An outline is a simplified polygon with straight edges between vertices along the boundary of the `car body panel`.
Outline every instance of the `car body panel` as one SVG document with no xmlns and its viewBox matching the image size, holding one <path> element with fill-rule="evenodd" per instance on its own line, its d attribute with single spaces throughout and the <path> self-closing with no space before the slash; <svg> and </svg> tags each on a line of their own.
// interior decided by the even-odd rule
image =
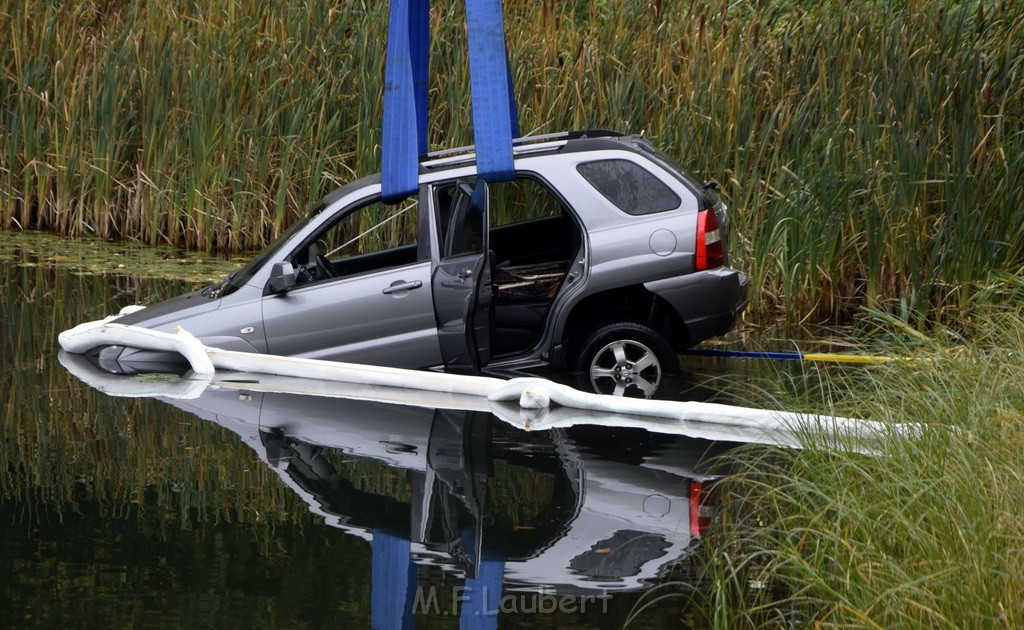
<svg viewBox="0 0 1024 630">
<path fill-rule="evenodd" d="M 120 316 L 118 322 L 128 325 L 140 325 L 156 329 L 163 329 L 160 327 L 174 326 L 177 322 L 218 309 L 221 304 L 221 300 L 212 300 L 203 296 L 202 291 L 193 291 L 132 313 Z"/>
<path fill-rule="evenodd" d="M 428 367 L 439 364 L 441 360 L 430 290 L 431 268 L 429 260 L 411 265 L 297 287 L 283 294 L 268 296 L 263 300 L 263 318 L 271 354 L 392 366 Z M 419 283 L 419 288 L 384 294 L 390 286 Z"/>
<path fill-rule="evenodd" d="M 204 296 L 202 291 L 196 291 L 117 318 L 118 323 L 144 327 L 165 332 L 172 332 L 179 327 L 187 330 L 208 346 L 225 349 L 266 353 L 268 349 L 262 323 L 260 297 L 248 292 L 238 292 L 222 298 L 212 298 Z"/>
<path fill-rule="evenodd" d="M 649 282 L 644 286 L 668 302 L 680 315 L 691 337 L 702 340 L 729 332 L 747 303 L 748 279 L 746 275 L 728 267 L 720 267 L 686 275 Z"/>
</svg>

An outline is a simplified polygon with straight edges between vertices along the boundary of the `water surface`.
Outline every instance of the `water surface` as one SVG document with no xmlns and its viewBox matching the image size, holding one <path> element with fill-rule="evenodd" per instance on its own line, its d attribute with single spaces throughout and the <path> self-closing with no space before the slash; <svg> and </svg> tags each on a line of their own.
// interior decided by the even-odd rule
<svg viewBox="0 0 1024 630">
<path fill-rule="evenodd" d="M 621 627 L 637 604 L 667 581 L 685 581 L 700 589 L 700 535 L 713 519 L 699 505 L 702 489 L 715 477 L 706 460 L 730 445 L 635 429 L 584 426 L 528 432 L 483 409 L 449 409 L 262 391 L 259 383 L 226 377 L 186 396 L 190 384 L 164 379 L 121 379 L 137 396 L 107 395 L 80 379 L 90 368 L 80 362 L 70 371 L 59 362 L 55 337 L 60 331 L 135 303 L 148 303 L 188 290 L 186 284 L 120 275 L 79 275 L 67 269 L 8 260 L 0 262 L 2 438 L 0 445 L 0 560 L 8 569 L 0 580 L 1 625 L 347 627 L 390 626 L 421 627 Z M 723 364 L 707 360 L 673 385 L 686 398 L 720 397 Z M 634 623 L 636 627 L 666 627 L 700 620 L 681 597 L 650 605 Z M 681 592 L 671 585 L 654 594 Z"/>
</svg>

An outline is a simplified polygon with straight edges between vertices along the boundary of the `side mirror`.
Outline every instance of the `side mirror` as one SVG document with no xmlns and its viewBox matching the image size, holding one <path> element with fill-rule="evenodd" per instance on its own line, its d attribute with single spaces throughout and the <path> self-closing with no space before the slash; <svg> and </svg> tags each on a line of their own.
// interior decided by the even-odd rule
<svg viewBox="0 0 1024 630">
<path fill-rule="evenodd" d="M 296 280 L 295 272 L 293 266 L 290 262 L 278 262 L 273 264 L 268 285 L 269 292 L 275 294 L 286 292 L 295 286 Z"/>
</svg>

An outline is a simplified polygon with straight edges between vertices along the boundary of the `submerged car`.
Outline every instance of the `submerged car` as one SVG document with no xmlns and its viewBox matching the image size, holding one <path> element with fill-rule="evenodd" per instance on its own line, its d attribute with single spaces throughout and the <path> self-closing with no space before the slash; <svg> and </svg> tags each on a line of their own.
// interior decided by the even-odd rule
<svg viewBox="0 0 1024 630">
<path fill-rule="evenodd" d="M 597 392 L 651 396 L 666 375 L 678 370 L 678 351 L 730 330 L 747 302 L 747 277 L 729 265 L 727 241 L 728 214 L 713 185 L 699 181 L 641 137 L 601 131 L 583 131 L 520 139 L 514 145 L 516 180 L 490 185 L 477 178 L 472 147 L 430 154 L 420 162 L 419 192 L 397 203 L 382 203 L 380 175 L 359 179 L 328 195 L 254 260 L 219 284 L 120 317 L 117 322 L 165 331 L 181 326 L 209 346 L 243 351 L 399 367 L 479 371 L 515 371 L 545 366 L 580 373 Z M 153 351 L 109 346 L 95 351 L 102 364 L 160 361 Z"/>
</svg>

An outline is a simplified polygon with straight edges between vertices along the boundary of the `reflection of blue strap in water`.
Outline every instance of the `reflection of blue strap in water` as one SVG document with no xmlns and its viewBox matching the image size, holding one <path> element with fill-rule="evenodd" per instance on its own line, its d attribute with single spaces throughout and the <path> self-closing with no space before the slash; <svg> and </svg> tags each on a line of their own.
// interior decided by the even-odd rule
<svg viewBox="0 0 1024 630">
<path fill-rule="evenodd" d="M 386 202 L 395 202 L 417 191 L 419 155 L 427 151 L 427 98 L 429 55 L 429 0 L 391 0 L 385 70 L 382 151 L 382 196 Z M 485 181 L 496 182 L 514 179 L 512 139 L 519 136 L 519 130 L 509 61 L 504 34 L 501 0 L 466 0 L 474 133 L 479 174 Z"/>
<path fill-rule="evenodd" d="M 379 529 L 373 532 L 372 546 L 371 613 L 371 625 L 374 630 L 383 629 L 410 629 L 414 627 L 413 608 L 413 599 L 416 583 L 416 569 L 410 555 L 410 543 L 408 539 Z"/>
<path fill-rule="evenodd" d="M 505 560 L 503 555 L 484 551 L 475 578 L 467 577 L 460 612 L 460 630 L 493 630 L 497 628 L 497 621 L 502 595 L 503 579 Z"/>
</svg>

